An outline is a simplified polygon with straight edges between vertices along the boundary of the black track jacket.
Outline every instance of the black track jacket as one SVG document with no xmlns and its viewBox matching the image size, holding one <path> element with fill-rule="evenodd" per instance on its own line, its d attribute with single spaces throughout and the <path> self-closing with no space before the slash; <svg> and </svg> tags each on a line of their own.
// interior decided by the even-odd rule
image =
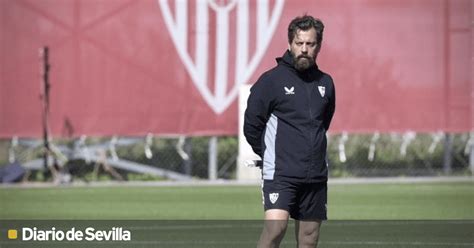
<svg viewBox="0 0 474 248">
<path fill-rule="evenodd" d="M 244 135 L 255 153 L 259 155 L 263 161 L 262 175 L 264 180 L 288 180 L 298 182 L 320 182 L 327 181 L 328 173 L 326 157 L 327 142 L 326 133 L 330 125 L 335 109 L 335 90 L 332 78 L 327 74 L 319 70 L 317 66 L 300 73 L 294 68 L 292 55 L 287 51 L 282 58 L 277 58 L 277 66 L 264 73 L 252 87 L 245 112 L 244 129 Z"/>
</svg>

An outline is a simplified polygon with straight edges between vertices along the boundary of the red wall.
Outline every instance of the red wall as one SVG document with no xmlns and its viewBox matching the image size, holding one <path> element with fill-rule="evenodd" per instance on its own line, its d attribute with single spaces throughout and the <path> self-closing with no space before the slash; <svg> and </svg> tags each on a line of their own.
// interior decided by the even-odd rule
<svg viewBox="0 0 474 248">
<path fill-rule="evenodd" d="M 282 55 L 287 46 L 286 29 L 292 17 L 306 13 L 320 17 L 326 25 L 322 50 L 318 60 L 319 67 L 334 77 L 337 93 L 337 108 L 331 132 L 415 131 L 426 132 L 442 130 L 451 131 L 469 131 L 473 129 L 474 99 L 472 76 L 473 63 L 472 1 L 466 0 L 391 0 L 371 1 L 331 0 L 305 1 L 301 0 L 269 1 L 266 16 L 260 1 L 240 1 L 234 6 L 231 1 L 187 1 L 187 11 L 175 6 L 174 0 L 163 1 L 169 5 L 171 21 L 168 25 L 177 25 L 171 34 L 166 24 L 161 0 L 0 0 L 0 137 L 39 137 L 41 133 L 41 102 L 39 97 L 41 88 L 39 48 L 45 45 L 50 47 L 51 79 L 51 105 L 50 128 L 54 136 L 105 135 L 181 134 L 196 135 L 237 135 L 237 100 L 235 91 L 240 83 L 253 83 L 259 75 L 275 65 L 274 58 Z M 180 27 L 176 14 L 180 9 L 187 18 Z M 184 65 L 183 55 L 195 66 Z M 242 30 L 249 33 L 247 39 L 241 38 Z M 249 48 L 246 54 L 237 48 L 242 46 Z M 177 45 L 173 44 L 173 37 L 183 42 Z M 203 80 L 199 89 L 196 74 Z M 197 44 L 206 44 L 205 49 L 196 48 Z M 259 25 L 259 20 L 267 20 L 266 24 Z M 207 13 L 207 23 L 201 19 Z M 202 63 L 196 62 L 199 58 L 205 58 Z M 246 22 L 239 21 L 244 15 Z"/>
</svg>

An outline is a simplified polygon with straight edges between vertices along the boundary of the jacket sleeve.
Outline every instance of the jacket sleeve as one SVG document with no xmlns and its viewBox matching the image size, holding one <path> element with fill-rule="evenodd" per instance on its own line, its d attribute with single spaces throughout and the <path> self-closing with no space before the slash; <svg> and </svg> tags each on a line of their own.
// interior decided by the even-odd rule
<svg viewBox="0 0 474 248">
<path fill-rule="evenodd" d="M 245 136 L 247 141 L 251 146 L 254 152 L 262 158 L 263 158 L 262 149 L 262 138 L 267 122 L 272 111 L 271 109 L 272 103 L 270 95 L 271 93 L 271 89 L 269 89 L 269 81 L 265 80 L 262 76 L 251 88 L 250 95 L 247 102 L 247 106 L 244 117 L 244 123 L 243 127 Z"/>
<path fill-rule="evenodd" d="M 324 126 L 327 132 L 328 128 L 329 129 L 331 121 L 335 112 L 336 94 L 334 85 L 332 79 L 331 80 L 331 91 L 329 95 L 329 104 L 325 114 L 324 122 Z"/>
</svg>

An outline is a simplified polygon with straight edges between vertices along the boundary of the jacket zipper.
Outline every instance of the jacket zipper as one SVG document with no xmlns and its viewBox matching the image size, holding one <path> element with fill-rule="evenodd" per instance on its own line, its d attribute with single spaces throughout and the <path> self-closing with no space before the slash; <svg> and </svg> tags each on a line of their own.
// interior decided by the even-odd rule
<svg viewBox="0 0 474 248">
<path fill-rule="evenodd" d="M 311 87 L 306 87 L 308 98 L 309 117 L 310 119 L 310 163 L 307 169 L 306 179 L 307 181 L 310 179 L 310 175 L 311 167 L 312 169 L 314 163 L 313 154 L 313 147 L 314 143 L 313 139 L 313 118 L 311 100 L 311 94 L 314 87 L 314 83 L 316 82 L 312 82 L 310 86 Z"/>
</svg>

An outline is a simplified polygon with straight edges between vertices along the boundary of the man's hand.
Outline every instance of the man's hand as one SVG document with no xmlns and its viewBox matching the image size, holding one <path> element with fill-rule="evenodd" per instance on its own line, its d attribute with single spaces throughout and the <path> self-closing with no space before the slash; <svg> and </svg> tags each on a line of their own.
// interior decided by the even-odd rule
<svg viewBox="0 0 474 248">
<path fill-rule="evenodd" d="M 263 165 L 263 161 L 261 160 L 247 160 L 244 162 L 245 166 L 250 167 L 257 167 L 261 169 L 262 169 Z"/>
</svg>

